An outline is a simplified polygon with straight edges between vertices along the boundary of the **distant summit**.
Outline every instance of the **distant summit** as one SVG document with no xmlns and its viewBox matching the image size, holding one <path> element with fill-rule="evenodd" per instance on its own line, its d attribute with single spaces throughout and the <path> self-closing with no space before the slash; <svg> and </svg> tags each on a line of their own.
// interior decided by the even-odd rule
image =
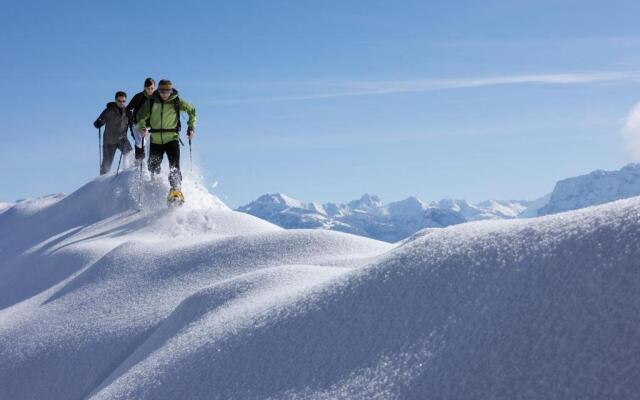
<svg viewBox="0 0 640 400">
<path fill-rule="evenodd" d="M 348 206 L 352 212 L 357 213 L 363 213 L 375 215 L 380 216 L 388 215 L 388 211 L 382 201 L 379 197 L 374 195 L 364 194 L 359 200 L 355 200 L 348 203 Z"/>
<path fill-rule="evenodd" d="M 562 180 L 557 183 L 552 193 L 548 204 L 540 209 L 539 215 L 547 215 L 591 206 L 640 195 L 640 164 L 629 164 L 619 170 L 613 171 L 596 170 L 588 174 Z"/>
<path fill-rule="evenodd" d="M 4 202 L 0 202 L 0 213 L 4 212 L 5 211 L 11 207 L 13 206 L 13 204 Z"/>
</svg>

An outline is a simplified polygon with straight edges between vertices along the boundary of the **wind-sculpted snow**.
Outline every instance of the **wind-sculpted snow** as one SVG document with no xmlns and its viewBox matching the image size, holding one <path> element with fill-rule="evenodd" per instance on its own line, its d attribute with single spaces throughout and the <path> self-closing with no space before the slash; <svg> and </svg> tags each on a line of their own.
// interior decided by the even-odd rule
<svg viewBox="0 0 640 400">
<path fill-rule="evenodd" d="M 47 275 L 74 264 L 73 272 L 31 292 L 10 291 L 0 312 L 0 393 L 11 399 L 45 398 L 50 399 L 395 399 L 627 399 L 636 397 L 640 367 L 639 321 L 640 198 L 636 198 L 578 211 L 529 220 L 489 221 L 425 230 L 394 246 L 365 238 L 330 231 L 310 230 L 286 231 L 247 215 L 219 209 L 152 209 L 137 213 L 125 210 L 26 248 L 0 266 L 0 271 L 13 270 L 6 287 L 30 287 L 33 278 L 26 260 L 45 265 Z M 169 232 L 160 229 L 168 221 L 185 227 Z"/>
<path fill-rule="evenodd" d="M 29 208 L 27 212 L 15 207 L 0 216 L 0 237 L 4 256 L 0 266 L 0 398 L 23 399 L 73 399 L 87 396 L 141 345 L 185 299 L 220 283 L 256 274 L 263 270 L 276 270 L 268 276 L 282 276 L 281 283 L 292 282 L 304 287 L 321 280 L 366 263 L 368 259 L 391 248 L 388 244 L 340 233 L 304 230 L 289 232 L 257 218 L 230 210 L 195 181 L 186 180 L 183 188 L 188 202 L 183 207 L 168 209 L 164 203 L 167 188 L 159 181 L 144 181 L 143 207 L 138 211 L 138 195 L 134 190 L 138 177 L 132 170 L 118 176 L 98 178 L 68 196 L 42 205 L 40 200 L 27 202 L 40 205 Z M 301 266 L 287 278 L 287 265 Z"/>
</svg>

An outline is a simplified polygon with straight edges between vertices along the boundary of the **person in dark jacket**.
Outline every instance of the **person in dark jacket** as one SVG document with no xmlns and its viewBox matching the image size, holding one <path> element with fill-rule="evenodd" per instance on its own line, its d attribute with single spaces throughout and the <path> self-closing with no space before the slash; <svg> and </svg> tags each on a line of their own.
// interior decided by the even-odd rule
<svg viewBox="0 0 640 400">
<path fill-rule="evenodd" d="M 151 78 L 146 78 L 144 82 L 144 90 L 134 95 L 126 108 L 127 113 L 129 118 L 129 122 L 132 128 L 135 142 L 135 156 L 136 160 L 143 160 L 145 155 L 142 141 L 142 137 L 139 130 L 136 125 L 137 121 L 137 114 L 148 98 L 152 95 L 155 90 L 155 80 Z"/>
<path fill-rule="evenodd" d="M 125 92 L 119 91 L 115 94 L 115 101 L 107 104 L 105 109 L 100 115 L 94 123 L 95 128 L 99 128 L 106 124 L 103 140 L 103 158 L 100 173 L 102 176 L 110 171 L 116 150 L 119 149 L 125 158 L 125 165 L 127 165 L 127 156 L 132 150 L 131 145 L 126 136 L 129 124 L 129 119 L 125 110 L 127 96 Z"/>
</svg>

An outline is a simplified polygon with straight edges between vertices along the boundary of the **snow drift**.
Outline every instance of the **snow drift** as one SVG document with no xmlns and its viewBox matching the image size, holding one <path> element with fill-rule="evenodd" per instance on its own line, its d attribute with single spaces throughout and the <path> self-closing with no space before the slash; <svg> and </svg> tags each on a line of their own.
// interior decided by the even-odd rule
<svg viewBox="0 0 640 400">
<path fill-rule="evenodd" d="M 180 209 L 156 208 L 151 200 L 137 213 L 136 194 L 127 192 L 136 175 L 127 173 L 117 179 L 99 178 L 74 193 L 28 213 L 12 207 L 0 215 L 0 363 L 0 393 L 10 399 L 133 399 L 252 399 L 419 398 L 458 399 L 626 399 L 637 395 L 640 369 L 639 319 L 640 199 L 634 198 L 587 209 L 529 220 L 485 221 L 422 231 L 396 246 L 339 232 L 315 230 L 285 230 L 248 215 L 231 211 L 193 181 L 185 196 L 201 199 Z M 164 197 L 165 190 L 145 181 L 144 198 Z"/>
</svg>

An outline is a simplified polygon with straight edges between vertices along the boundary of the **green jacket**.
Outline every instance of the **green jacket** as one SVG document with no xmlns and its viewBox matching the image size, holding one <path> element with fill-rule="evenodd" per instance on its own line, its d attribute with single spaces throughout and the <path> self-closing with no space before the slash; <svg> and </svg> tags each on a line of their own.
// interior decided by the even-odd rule
<svg viewBox="0 0 640 400">
<path fill-rule="evenodd" d="M 137 115 L 137 128 L 140 129 L 147 127 L 151 127 L 151 143 L 158 144 L 163 144 L 179 139 L 179 133 L 176 128 L 177 128 L 179 117 L 176 113 L 175 102 L 178 98 L 178 93 L 175 89 L 171 95 L 165 102 L 161 99 L 157 91 L 150 96 L 151 102 L 148 98 L 145 103 L 140 109 Z M 196 112 L 194 106 L 179 98 L 179 111 L 188 113 L 188 128 L 195 128 L 196 118 Z"/>
</svg>

